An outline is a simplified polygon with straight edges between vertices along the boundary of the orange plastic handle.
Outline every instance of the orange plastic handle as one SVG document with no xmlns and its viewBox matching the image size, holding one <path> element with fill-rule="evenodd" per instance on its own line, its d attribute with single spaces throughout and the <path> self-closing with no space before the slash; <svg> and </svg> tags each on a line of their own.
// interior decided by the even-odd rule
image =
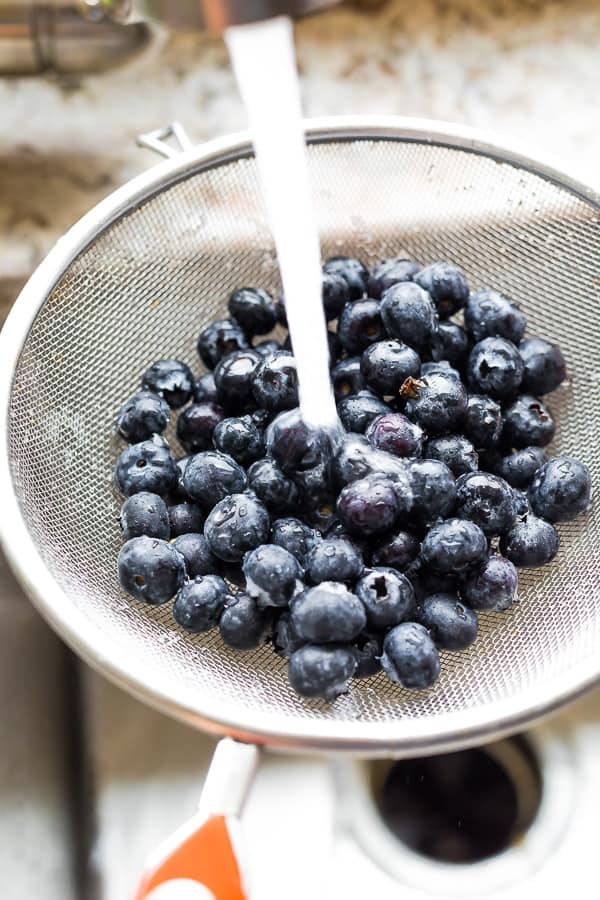
<svg viewBox="0 0 600 900">
<path fill-rule="evenodd" d="M 202 820 L 195 817 L 158 850 L 158 858 L 147 866 L 136 894 L 136 900 L 145 900 L 154 889 L 170 881 L 181 879 L 195 881 L 209 889 L 217 900 L 248 900 L 248 896 L 243 886 L 242 877 L 236 856 L 231 835 L 229 817 L 216 815 Z"/>
</svg>

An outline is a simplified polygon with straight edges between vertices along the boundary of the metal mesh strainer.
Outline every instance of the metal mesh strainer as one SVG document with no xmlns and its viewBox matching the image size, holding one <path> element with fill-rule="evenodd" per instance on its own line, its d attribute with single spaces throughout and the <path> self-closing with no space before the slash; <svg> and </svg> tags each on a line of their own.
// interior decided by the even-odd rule
<svg viewBox="0 0 600 900">
<path fill-rule="evenodd" d="M 520 602 L 507 614 L 482 616 L 480 639 L 466 652 L 445 655 L 440 683 L 425 693 L 404 692 L 380 678 L 353 684 L 351 693 L 332 704 L 303 702 L 288 688 L 284 664 L 268 648 L 245 655 L 228 652 L 216 636 L 191 638 L 176 628 L 168 608 L 148 608 L 126 600 L 115 578 L 119 503 L 111 484 L 117 442 L 111 437 L 115 410 L 136 387 L 147 362 L 164 355 L 179 356 L 198 369 L 194 340 L 202 325 L 221 312 L 231 289 L 248 283 L 277 289 L 277 268 L 248 139 L 244 137 L 215 142 L 155 167 L 97 207 L 59 243 L 28 284 L 12 312 L 0 342 L 2 420 L 7 428 L 0 464 L 3 492 L 2 528 L 5 547 L 38 606 L 59 631 L 84 657 L 136 694 L 202 727 L 278 744 L 374 751 L 418 752 L 474 740 L 517 725 L 573 695 L 596 677 L 600 648 L 600 512 L 561 527 L 562 549 L 556 561 L 541 572 L 521 573 Z M 540 332 L 562 343 L 572 377 L 549 401 L 560 425 L 553 449 L 580 455 L 600 480 L 600 199 L 575 182 L 522 156 L 490 144 L 470 132 L 419 122 L 336 120 L 311 125 L 309 153 L 324 255 L 354 251 L 368 262 L 405 252 L 424 262 L 447 257 L 465 268 L 474 286 L 495 286 L 522 302 L 532 333 Z"/>
</svg>

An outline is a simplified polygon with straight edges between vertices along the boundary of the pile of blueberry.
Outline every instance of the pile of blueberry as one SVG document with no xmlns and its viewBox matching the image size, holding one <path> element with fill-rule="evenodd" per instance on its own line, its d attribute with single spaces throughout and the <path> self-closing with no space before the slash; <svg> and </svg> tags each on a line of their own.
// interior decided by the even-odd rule
<svg viewBox="0 0 600 900">
<path fill-rule="evenodd" d="M 196 380 L 188 366 L 174 358 L 157 361 L 143 375 L 141 389 L 125 403 L 117 418 L 118 432 L 128 444 L 116 462 L 116 483 L 126 498 L 120 517 L 125 542 L 118 559 L 119 583 L 134 599 L 155 605 L 172 601 L 175 621 L 190 633 L 201 633 L 218 626 L 224 643 L 242 652 L 271 641 L 276 653 L 287 658 L 290 683 L 301 696 L 331 699 L 347 690 L 350 677 L 367 678 L 383 668 L 390 680 L 409 688 L 428 688 L 440 674 L 439 648 L 461 651 L 476 639 L 479 611 L 505 611 L 517 597 L 517 566 L 536 567 L 552 561 L 560 545 L 556 522 L 571 520 L 590 506 L 591 484 L 587 466 L 567 455 L 549 459 L 543 449 L 552 439 L 556 424 L 541 396 L 555 390 L 567 375 L 560 347 L 540 337 L 525 337 L 526 317 L 509 298 L 493 290 L 470 291 L 464 272 L 448 261 L 422 266 L 408 259 L 385 260 L 370 271 L 357 259 L 336 256 L 325 263 L 323 275 L 323 303 L 329 330 L 331 373 L 343 431 L 332 436 L 308 427 L 299 416 L 297 372 L 290 342 L 261 337 L 286 323 L 284 300 L 255 287 L 236 290 L 229 299 L 229 318 L 211 322 L 198 336 L 197 351 L 208 371 Z M 177 459 L 162 436 L 173 410 L 180 410 L 175 431 L 184 454 Z M 463 310 L 464 326 L 453 319 Z"/>
</svg>

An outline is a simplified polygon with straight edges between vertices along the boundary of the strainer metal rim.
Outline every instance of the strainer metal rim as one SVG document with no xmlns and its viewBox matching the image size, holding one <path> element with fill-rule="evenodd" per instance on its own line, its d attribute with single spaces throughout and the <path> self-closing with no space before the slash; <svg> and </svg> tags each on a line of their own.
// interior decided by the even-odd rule
<svg viewBox="0 0 600 900">
<path fill-rule="evenodd" d="M 232 720 L 213 702 L 198 703 L 192 689 L 182 688 L 177 698 L 139 664 L 97 630 L 83 612 L 72 603 L 47 568 L 28 531 L 11 476 L 8 443 L 8 418 L 13 374 L 25 340 L 40 308 L 72 262 L 98 234 L 123 214 L 190 172 L 253 154 L 250 135 L 246 131 L 212 141 L 161 162 L 124 185 L 82 217 L 57 243 L 33 274 L 15 302 L 0 336 L 0 421 L 4 422 L 5 435 L 0 444 L 0 495 L 4 499 L 0 523 L 0 540 L 9 562 L 39 612 L 74 651 L 99 672 L 130 693 L 162 711 L 210 732 L 290 749 L 347 751 L 369 753 L 394 752 L 400 755 L 439 752 L 484 741 L 515 730 L 575 698 L 600 680 L 600 666 L 588 660 L 542 686 L 532 686 L 516 698 L 491 703 L 489 713 L 479 708 L 437 715 L 428 721 L 410 719 L 381 723 L 308 719 L 293 720 L 243 711 Z M 551 163 L 531 156 L 522 146 L 499 141 L 486 132 L 449 123 L 420 119 L 354 116 L 321 118 L 306 121 L 308 141 L 379 139 L 424 142 L 484 155 L 542 176 L 600 209 L 600 194 Z"/>
</svg>

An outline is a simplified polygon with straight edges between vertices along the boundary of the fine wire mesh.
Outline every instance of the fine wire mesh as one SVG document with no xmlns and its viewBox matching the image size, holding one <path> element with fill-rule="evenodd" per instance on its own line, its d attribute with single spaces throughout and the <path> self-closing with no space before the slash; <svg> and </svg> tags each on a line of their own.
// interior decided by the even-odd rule
<svg viewBox="0 0 600 900">
<path fill-rule="evenodd" d="M 227 650 L 216 633 L 191 638 L 172 621 L 170 604 L 155 609 L 129 600 L 118 587 L 115 570 L 120 541 L 118 523 L 119 502 L 111 480 L 120 445 L 114 434 L 114 416 L 120 405 L 138 386 L 144 367 L 161 356 L 179 356 L 200 372 L 194 343 L 202 325 L 225 312 L 228 293 L 244 284 L 278 290 L 277 268 L 252 157 L 243 156 L 205 170 L 190 168 L 185 177 L 134 208 L 91 241 L 59 281 L 38 314 L 23 347 L 15 373 L 9 414 L 9 450 L 13 476 L 27 526 L 46 564 L 70 602 L 77 606 L 126 658 L 140 660 L 176 702 L 184 685 L 192 691 L 199 714 L 207 701 L 219 702 L 223 715 L 234 720 L 241 709 L 262 712 L 281 733 L 313 718 L 376 723 L 417 719 L 424 723 L 441 714 L 451 729 L 452 714 L 516 698 L 523 690 L 562 676 L 600 650 L 600 513 L 596 510 L 561 528 L 561 549 L 555 562 L 539 571 L 520 571 L 520 601 L 507 613 L 482 615 L 478 641 L 463 653 L 444 653 L 441 680 L 427 692 L 408 692 L 390 684 L 384 676 L 353 682 L 350 693 L 331 704 L 301 701 L 288 686 L 285 665 L 268 646 L 244 655 Z M 548 401 L 559 426 L 551 451 L 574 453 L 590 466 L 595 483 L 600 483 L 600 250 L 598 209 L 569 191 L 516 166 L 455 148 L 391 139 L 332 140 L 311 145 L 309 152 L 324 257 L 337 252 L 357 253 L 369 264 L 386 256 L 409 254 L 424 263 L 444 257 L 464 267 L 474 287 L 493 286 L 515 298 L 528 314 L 530 334 L 541 333 L 561 343 L 571 377 Z"/>
</svg>

